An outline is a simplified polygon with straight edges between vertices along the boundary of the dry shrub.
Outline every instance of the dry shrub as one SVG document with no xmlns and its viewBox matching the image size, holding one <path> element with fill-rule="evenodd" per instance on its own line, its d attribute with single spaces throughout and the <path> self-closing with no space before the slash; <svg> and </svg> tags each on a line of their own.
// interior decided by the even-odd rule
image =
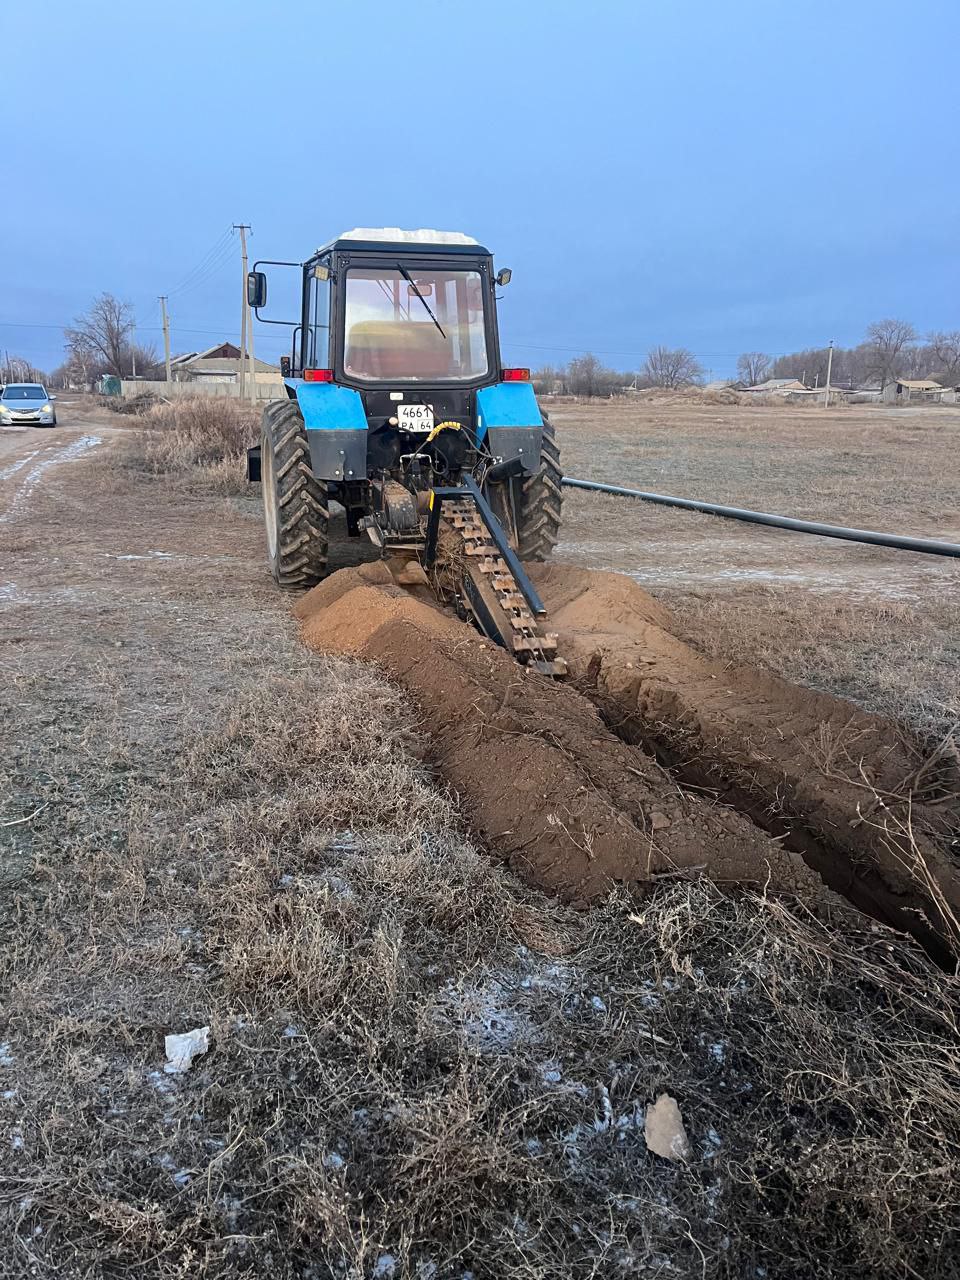
<svg viewBox="0 0 960 1280">
<path fill-rule="evenodd" d="M 662 882 L 643 902 L 615 897 L 601 910 L 581 916 L 524 888 L 464 838 L 454 800 L 433 785 L 420 729 L 400 695 L 367 665 L 291 654 L 288 676 L 266 675 L 244 692 L 226 723 L 208 723 L 203 707 L 164 769 L 147 766 L 115 813 L 118 845 L 104 838 L 104 820 L 87 830 L 88 800 L 52 809 L 39 825 L 38 867 L 50 877 L 47 900 L 21 903 L 4 1033 L 15 1057 L 17 1095 L 0 1114 L 9 1151 L 0 1204 L 14 1248 L 0 1269 L 6 1275 L 240 1276 L 537 1280 L 633 1275 L 800 1278 L 953 1275 L 960 1191 L 960 1106 L 956 980 L 930 971 L 917 951 L 877 925 L 846 935 L 764 895 L 722 892 L 704 880 Z M 678 1166 L 649 1154 L 642 1137 L 644 1107 L 664 1089 L 678 1099 L 694 1155 Z M 214 1047 L 182 1078 L 159 1073 L 163 1032 L 211 1023 Z"/>
<path fill-rule="evenodd" d="M 702 393 L 702 403 L 706 405 L 730 405 L 739 403 L 739 397 L 737 392 L 730 388 L 705 388 Z"/>
<path fill-rule="evenodd" d="M 245 450 L 257 441 L 259 430 L 259 411 L 225 398 L 186 397 L 175 402 L 154 406 L 142 416 L 143 427 L 133 440 L 134 465 L 153 474 L 177 473 L 194 476 L 218 492 L 245 491 L 244 466 Z"/>
</svg>

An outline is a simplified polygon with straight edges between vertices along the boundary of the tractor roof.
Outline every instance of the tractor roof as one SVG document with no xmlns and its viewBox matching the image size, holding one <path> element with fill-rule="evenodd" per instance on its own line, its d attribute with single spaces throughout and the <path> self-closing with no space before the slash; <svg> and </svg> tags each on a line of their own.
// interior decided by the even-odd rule
<svg viewBox="0 0 960 1280">
<path fill-rule="evenodd" d="M 394 249 L 400 245 L 428 252 L 487 254 L 490 252 L 473 238 L 461 232 L 424 229 L 407 230 L 395 227 L 377 228 L 361 227 L 347 231 L 317 250 L 317 254 L 335 248 Z"/>
</svg>

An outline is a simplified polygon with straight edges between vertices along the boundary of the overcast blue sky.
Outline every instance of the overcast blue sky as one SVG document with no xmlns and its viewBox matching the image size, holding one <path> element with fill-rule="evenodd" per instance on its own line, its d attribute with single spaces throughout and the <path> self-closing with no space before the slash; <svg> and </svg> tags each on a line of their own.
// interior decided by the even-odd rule
<svg viewBox="0 0 960 1280">
<path fill-rule="evenodd" d="M 893 314 L 926 329 L 960 327 L 958 212 L 960 189 L 960 4 L 955 0 L 808 0 L 804 5 L 773 0 L 494 0 L 470 5 L 437 0 L 342 0 L 337 4 L 301 3 L 34 0 L 5 6 L 0 23 L 0 114 L 2 129 L 0 346 L 52 367 L 63 353 L 59 329 L 104 289 L 135 304 L 143 340 L 160 342 L 157 294 L 169 293 L 175 350 L 195 349 L 237 334 L 240 286 L 238 247 L 225 233 L 235 220 L 251 223 L 253 255 L 299 259 L 338 231 L 356 225 L 431 226 L 473 233 L 515 272 L 500 308 L 505 356 L 533 366 L 591 349 L 621 368 L 634 367 L 655 342 L 689 346 L 719 375 L 732 369 L 738 352 L 856 341 L 869 321 Z M 276 359 L 286 342 L 260 327 L 257 354 Z"/>
</svg>

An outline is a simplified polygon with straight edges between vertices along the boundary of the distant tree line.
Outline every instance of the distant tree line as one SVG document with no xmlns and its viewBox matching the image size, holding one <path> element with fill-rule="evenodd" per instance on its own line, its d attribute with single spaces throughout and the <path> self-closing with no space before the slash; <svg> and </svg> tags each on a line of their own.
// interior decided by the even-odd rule
<svg viewBox="0 0 960 1280">
<path fill-rule="evenodd" d="M 852 348 L 834 347 L 831 381 L 837 387 L 885 386 L 899 378 L 928 378 L 944 385 L 960 386 L 960 330 L 933 332 L 921 339 L 910 322 L 888 318 L 869 325 L 863 341 Z M 577 357 L 564 366 L 544 366 L 533 373 L 534 386 L 541 393 L 607 398 L 630 390 L 656 387 L 675 390 L 702 384 L 706 373 L 694 354 L 686 348 L 652 348 L 639 370 L 623 372 L 607 367 L 591 352 Z M 823 346 L 775 356 L 756 351 L 742 353 L 737 362 L 737 382 L 751 387 L 772 378 L 801 380 L 809 387 L 822 387 L 826 381 L 830 349 Z"/>
<path fill-rule="evenodd" d="M 851 348 L 834 347 L 831 379 L 832 385 L 853 388 L 874 385 L 881 389 L 899 378 L 931 379 L 947 386 L 960 386 L 960 330 L 933 332 L 921 339 L 911 323 L 902 320 L 886 319 L 869 325 L 863 342 Z M 757 352 L 746 353 L 740 357 L 737 368 L 738 378 L 747 385 L 754 385 L 770 378 L 796 378 L 811 387 L 825 385 L 829 358 L 829 347 L 802 350 L 774 358 Z"/>
<path fill-rule="evenodd" d="M 704 371 L 693 354 L 685 348 L 674 349 L 658 346 L 649 352 L 642 367 L 637 372 L 621 372 L 608 367 L 590 353 L 572 359 L 566 366 L 544 366 L 533 373 L 534 386 L 541 393 L 607 398 L 635 389 L 654 387 L 677 389 L 702 383 Z"/>
</svg>

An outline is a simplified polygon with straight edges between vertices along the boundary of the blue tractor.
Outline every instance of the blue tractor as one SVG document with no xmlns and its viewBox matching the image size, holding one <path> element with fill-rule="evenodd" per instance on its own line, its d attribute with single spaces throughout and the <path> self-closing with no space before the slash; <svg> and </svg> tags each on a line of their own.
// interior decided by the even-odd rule
<svg viewBox="0 0 960 1280">
<path fill-rule="evenodd" d="M 460 232 L 353 229 L 325 245 L 303 263 L 257 262 L 247 278 L 248 299 L 261 322 L 288 324 L 293 332 L 291 354 L 280 361 L 288 398 L 271 403 L 264 412 L 260 446 L 249 451 L 249 478 L 261 481 L 270 570 L 280 586 L 303 589 L 316 584 L 327 572 L 331 501 L 343 507 L 349 536 L 367 535 L 384 555 L 419 559 L 438 593 L 524 663 L 548 674 L 564 674 L 553 637 L 542 633 L 543 606 L 521 562 L 548 558 L 557 540 L 561 517 L 560 460 L 553 428 L 540 409 L 526 370 L 501 365 L 495 291 L 510 282 L 510 270 L 495 271 L 491 252 Z M 303 279 L 298 320 L 280 321 L 261 314 L 268 294 L 264 266 L 296 267 Z"/>
</svg>

